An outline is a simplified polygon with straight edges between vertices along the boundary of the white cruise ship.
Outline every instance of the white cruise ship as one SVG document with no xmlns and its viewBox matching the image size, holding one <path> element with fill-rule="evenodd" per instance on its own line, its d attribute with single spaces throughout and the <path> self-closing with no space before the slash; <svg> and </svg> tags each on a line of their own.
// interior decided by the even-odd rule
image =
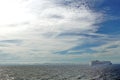
<svg viewBox="0 0 120 80">
<path fill-rule="evenodd" d="M 102 65 L 112 65 L 112 62 L 110 61 L 104 61 L 94 60 L 96 61 L 91 61 L 90 64 L 91 66 Z"/>
</svg>

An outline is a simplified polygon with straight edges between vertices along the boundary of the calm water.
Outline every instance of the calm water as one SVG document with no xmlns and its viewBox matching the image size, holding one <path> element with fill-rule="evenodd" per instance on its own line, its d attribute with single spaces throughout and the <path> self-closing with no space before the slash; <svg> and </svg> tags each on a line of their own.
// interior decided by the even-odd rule
<svg viewBox="0 0 120 80">
<path fill-rule="evenodd" d="M 98 66 L 94 67 L 78 65 L 45 65 L 37 66 L 33 65 L 35 66 L 1 66 L 0 69 L 0 80 L 120 80 L 120 65 L 104 66 Z"/>
</svg>

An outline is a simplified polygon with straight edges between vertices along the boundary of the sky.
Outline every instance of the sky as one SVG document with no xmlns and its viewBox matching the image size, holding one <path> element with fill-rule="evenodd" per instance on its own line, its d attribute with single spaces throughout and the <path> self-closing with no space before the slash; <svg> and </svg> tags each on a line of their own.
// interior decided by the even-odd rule
<svg viewBox="0 0 120 80">
<path fill-rule="evenodd" d="M 111 61 L 114 63 L 120 63 L 120 24 L 120 0 L 0 0 L 0 64 L 11 64 L 15 63 L 20 64 L 24 64 L 47 63 L 81 63 L 81 64 L 85 63 L 85 64 L 92 60 L 104 60 Z"/>
</svg>

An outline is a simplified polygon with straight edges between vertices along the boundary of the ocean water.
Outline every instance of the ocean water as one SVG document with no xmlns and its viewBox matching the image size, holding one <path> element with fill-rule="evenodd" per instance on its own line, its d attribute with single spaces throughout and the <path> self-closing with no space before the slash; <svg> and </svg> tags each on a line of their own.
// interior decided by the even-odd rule
<svg viewBox="0 0 120 80">
<path fill-rule="evenodd" d="M 96 66 L 80 65 L 25 65 L 27 66 L 23 65 L 25 66 L 1 66 L 0 69 L 0 80 L 120 80 L 120 65 L 101 66 Z"/>
</svg>

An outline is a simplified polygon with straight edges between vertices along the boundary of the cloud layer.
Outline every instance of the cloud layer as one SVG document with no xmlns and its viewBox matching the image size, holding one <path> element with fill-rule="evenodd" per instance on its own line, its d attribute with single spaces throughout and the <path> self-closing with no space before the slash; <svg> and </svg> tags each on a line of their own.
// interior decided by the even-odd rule
<svg viewBox="0 0 120 80">
<path fill-rule="evenodd" d="M 13 4 L 14 4 L 12 8 L 7 7 L 6 11 L 11 13 L 6 15 L 1 15 L 5 21 L 3 22 L 5 22 L 7 18 L 11 19 L 5 23 L 7 24 L 1 24 L 0 27 L 0 39 L 1 61 L 3 60 L 9 63 L 10 62 L 18 62 L 25 63 L 30 62 L 37 63 L 62 62 L 62 63 L 69 62 L 77 63 L 82 62 L 86 62 L 90 60 L 100 58 L 101 60 L 103 56 L 109 54 L 110 52 L 111 56 L 112 56 L 115 51 L 117 55 L 118 53 L 117 52 L 119 48 L 119 44 L 116 48 L 112 48 L 115 47 L 110 43 L 113 41 L 116 43 L 119 43 L 119 41 L 111 40 L 108 35 L 97 33 L 96 32 L 99 28 L 101 26 L 97 25 L 103 21 L 104 21 L 103 18 L 104 14 L 100 12 L 96 12 L 91 8 L 95 4 L 91 4 L 93 0 L 87 1 L 89 0 L 57 0 L 59 1 L 53 0 L 29 0 L 23 1 L 17 0 L 19 1 L 11 0 L 14 2 L 8 3 L 4 2 L 4 4 L 11 6 Z M 17 11 L 9 11 L 9 9 L 13 10 L 15 6 L 18 6 L 18 8 L 16 7 Z M 8 55 L 3 59 L 2 57 L 5 55 Z M 19 12 L 22 12 L 18 14 L 20 15 L 15 15 Z M 108 39 L 111 41 L 106 41 L 106 39 Z M 16 18 L 15 18 L 16 16 L 20 16 Z M 116 60 L 113 61 L 117 62 Z M 7 1 L 9 0 L 4 0 Z M 15 4 L 20 4 L 18 5 Z M 6 6 L 1 6 L 4 7 Z M 11 16 L 12 13 L 12 17 Z"/>
</svg>

